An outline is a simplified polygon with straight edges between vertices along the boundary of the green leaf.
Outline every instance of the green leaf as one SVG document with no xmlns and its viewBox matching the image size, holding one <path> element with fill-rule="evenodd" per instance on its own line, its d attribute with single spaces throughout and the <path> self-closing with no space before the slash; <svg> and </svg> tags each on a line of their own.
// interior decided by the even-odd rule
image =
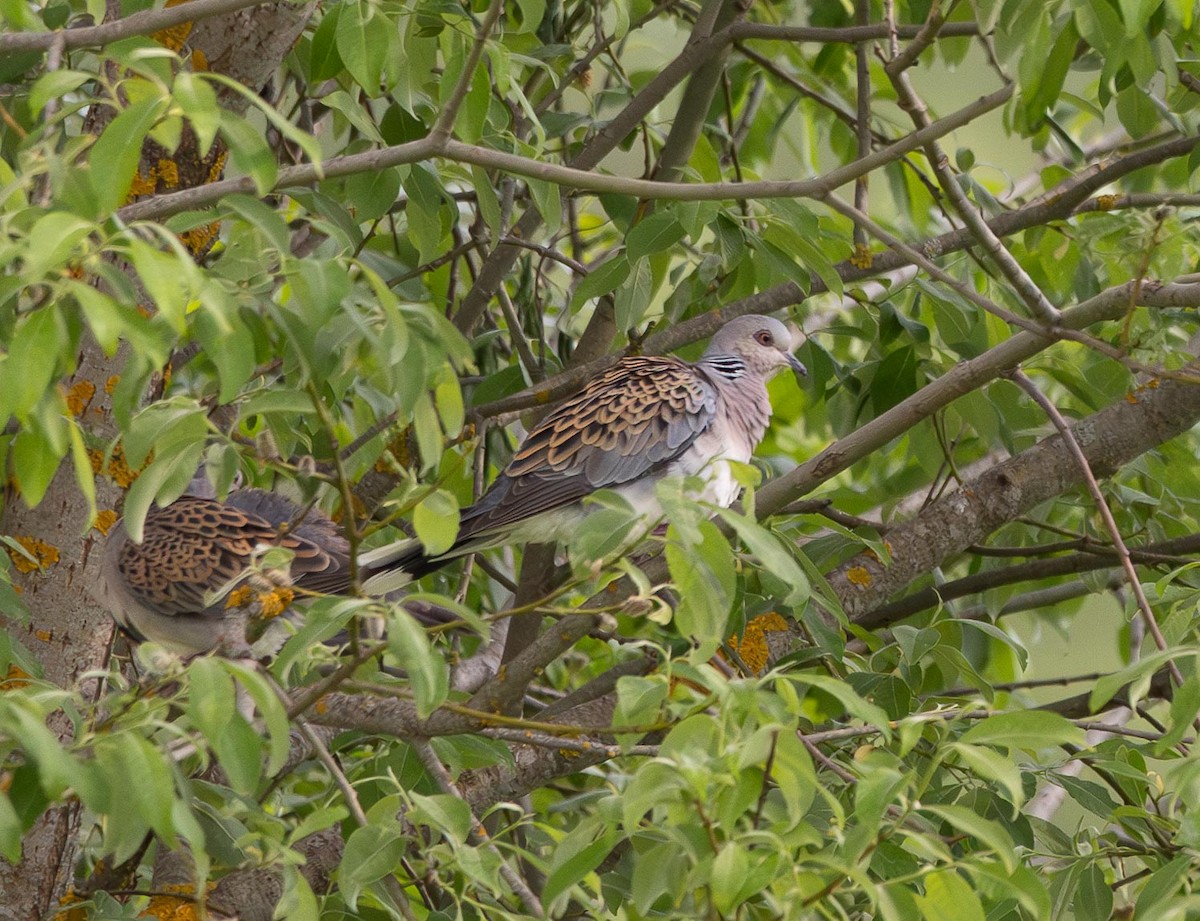
<svg viewBox="0 0 1200 921">
<path fill-rule="evenodd" d="M 392 605 L 387 614 L 387 637 L 389 650 L 407 674 L 419 718 L 426 719 L 446 698 L 449 691 L 449 675 L 448 666 L 441 656 L 431 645 L 425 629 L 399 605 Z"/>
<path fill-rule="evenodd" d="M 575 825 L 562 840 L 556 842 L 552 850 L 544 888 L 542 893 L 543 901 L 548 905 L 594 870 L 611 851 L 620 839 L 620 834 L 613 821 L 601 816 L 590 817 Z"/>
<path fill-rule="evenodd" d="M 391 38 L 395 33 L 395 27 L 381 14 L 377 6 L 361 3 L 346 3 L 343 7 L 335 25 L 337 51 L 346 69 L 358 84 L 372 97 L 380 93 L 383 67 L 391 46 Z"/>
<path fill-rule="evenodd" d="M 643 257 L 671 247 L 683 237 L 685 231 L 682 225 L 671 211 L 661 211 L 652 214 L 631 228 L 626 239 L 627 258 L 631 262 L 635 262 Z"/>
<path fill-rule="evenodd" d="M 56 437 L 65 429 L 60 416 L 53 420 L 49 417 L 44 417 L 36 423 L 31 422 L 21 427 L 13 439 L 10 454 L 13 473 L 23 500 L 29 507 L 35 507 L 41 502 L 69 447 L 67 439 Z"/>
<path fill-rule="evenodd" d="M 735 841 L 727 841 L 722 847 L 713 862 L 710 883 L 714 905 L 721 916 L 728 916 L 741 901 L 739 897 L 746 880 L 750 867 L 750 860 L 745 850 Z"/>
<path fill-rule="evenodd" d="M 24 829 L 8 797 L 4 792 L 0 791 L 0 855 L 11 864 L 16 864 L 20 859 L 22 851 L 22 838 Z"/>
<path fill-rule="evenodd" d="M 1083 919 L 1087 918 L 1104 919 L 1112 917 L 1113 893 L 1101 868 L 1095 863 L 1089 863 L 1081 872 L 1072 904 L 1076 918 Z"/>
<path fill-rule="evenodd" d="M 210 302 L 194 314 L 193 328 L 205 354 L 216 365 L 220 386 L 217 399 L 222 403 L 232 402 L 242 386 L 253 376 L 256 367 L 254 341 L 249 329 L 235 316 L 228 317 L 220 315 L 216 306 Z"/>
<path fill-rule="evenodd" d="M 1141 138 L 1155 131 L 1160 123 L 1160 112 L 1147 92 L 1136 85 L 1130 85 L 1117 94 L 1116 104 L 1118 116 L 1123 126 L 1133 139 Z"/>
<path fill-rule="evenodd" d="M 287 713 L 279 696 L 257 668 L 248 667 L 242 662 L 226 659 L 217 659 L 219 663 L 226 669 L 249 694 L 267 731 L 268 757 L 266 772 L 270 777 L 274 775 L 285 765 L 289 752 L 291 730 Z"/>
<path fill-rule="evenodd" d="M 675 615 L 675 623 L 681 634 L 690 637 L 697 645 L 693 657 L 698 660 L 710 658 L 728 633 L 728 619 L 736 585 L 732 551 L 724 537 L 711 521 L 703 520 L 698 523 L 700 542 L 690 544 L 685 541 L 674 523 L 668 528 L 665 551 L 669 571 L 681 597 Z"/>
<path fill-rule="evenodd" d="M 985 921 L 985 915 L 978 896 L 965 879 L 954 869 L 935 871 L 924 877 L 925 894 L 916 896 L 916 900 L 921 909 L 922 917 L 926 921 Z"/>
<path fill-rule="evenodd" d="M 252 792 L 258 784 L 261 774 L 261 738 L 238 711 L 236 690 L 232 672 L 219 658 L 201 657 L 194 660 L 189 667 L 190 689 L 187 712 L 216 756 L 234 789 L 244 793 Z"/>
<path fill-rule="evenodd" d="M 617 729 L 644 726 L 657 721 L 661 707 L 665 700 L 669 691 L 668 684 L 662 676 L 632 676 L 626 675 L 618 678 L 616 683 L 617 703 L 613 716 L 613 726 Z"/>
<path fill-rule="evenodd" d="M 334 4 L 324 8 L 324 13 L 313 35 L 309 57 L 310 83 L 316 84 L 336 77 L 345 67 L 338 53 L 336 38 L 338 22 L 341 13 L 348 4 Z"/>
<path fill-rule="evenodd" d="M 339 870 L 339 891 L 350 911 L 356 911 L 358 899 L 366 886 L 392 873 L 400 866 L 408 843 L 397 821 L 384 824 L 370 824 L 355 829 L 347 839 Z"/>
<path fill-rule="evenodd" d="M 881 708 L 867 701 L 853 691 L 848 684 L 825 675 L 810 673 L 789 673 L 779 680 L 814 688 L 834 698 L 848 713 L 881 730 L 885 737 L 890 738 L 891 734 L 890 720 L 887 713 Z"/>
<path fill-rule="evenodd" d="M 69 213 L 57 211 L 51 211 L 38 219 L 28 234 L 22 277 L 28 283 L 32 283 L 61 266 L 74 254 L 76 245 L 95 230 L 95 225 Z"/>
<path fill-rule="evenodd" d="M 387 168 L 356 173 L 346 178 L 344 186 L 345 203 L 351 210 L 356 220 L 364 222 L 373 221 L 385 215 L 397 200 L 401 186 L 399 169 L 395 168 Z"/>
<path fill-rule="evenodd" d="M 546 0 L 516 0 L 521 13 L 521 22 L 518 33 L 526 33 L 535 31 L 544 18 L 546 6 Z"/>
<path fill-rule="evenodd" d="M 221 117 L 221 132 L 228 144 L 232 162 L 237 169 L 252 179 L 257 195 L 266 195 L 274 186 L 277 180 L 278 166 L 273 153 L 262 132 L 243 118 L 223 109 Z"/>
<path fill-rule="evenodd" d="M 76 89 L 93 78 L 90 73 L 66 69 L 45 72 L 33 85 L 29 92 L 28 106 L 33 117 L 39 116 L 49 101 L 60 98 Z"/>
<path fill-rule="evenodd" d="M 197 138 L 199 156 L 206 157 L 210 150 L 221 125 L 221 111 L 216 94 L 209 81 L 202 76 L 186 69 L 180 71 L 176 76 L 172 93 L 174 100 L 182 110 Z"/>
<path fill-rule="evenodd" d="M 1133 921 L 1154 921 L 1161 916 L 1160 910 L 1164 902 L 1179 891 L 1190 871 L 1192 858 L 1187 854 L 1177 857 L 1154 871 L 1138 894 Z"/>
<path fill-rule="evenodd" d="M 25 315 L 18 323 L 9 345 L 7 358 L 0 364 L 0 418 L 5 418 L 10 413 L 21 420 L 25 420 L 33 408 L 42 402 L 59 368 L 59 356 L 68 343 L 67 330 L 57 309 L 49 305 Z"/>
<path fill-rule="evenodd" d="M 981 844 L 990 849 L 1001 862 L 1008 873 L 1014 872 L 1017 866 L 1017 857 L 1012 839 L 1003 826 L 996 822 L 980 816 L 974 809 L 956 805 L 922 803 L 920 810 L 938 817 L 960 831 L 978 840 Z"/>
<path fill-rule="evenodd" d="M 145 98 L 128 106 L 110 122 L 92 147 L 88 159 L 95 196 L 102 215 L 107 215 L 127 200 L 137 171 L 143 142 L 152 127 L 166 108 L 167 101 L 158 96 Z"/>
<path fill-rule="evenodd" d="M 633 264 L 630 275 L 618 288 L 614 299 L 616 327 L 620 330 L 634 329 L 641 321 L 650 304 L 653 287 L 652 271 L 648 260 L 642 259 Z"/>
<path fill-rule="evenodd" d="M 453 495 L 445 490 L 439 489 L 430 493 L 416 505 L 413 511 L 413 523 L 415 531 L 427 554 L 436 555 L 450 549 L 457 536 L 459 525 L 459 506 Z"/>
<path fill-rule="evenodd" d="M 435 174 L 423 164 L 412 164 L 402 176 L 403 186 L 408 196 L 406 212 L 410 234 L 422 263 L 431 261 L 439 253 L 444 234 L 441 213 L 443 198 L 442 187 Z"/>
<path fill-rule="evenodd" d="M 1061 716 L 1048 711 L 1030 710 L 1008 712 L 991 716 L 975 724 L 960 739 L 965 744 L 1001 746 L 1011 748 L 1034 749 L 1059 747 L 1065 744 L 1081 746 L 1085 744 L 1085 732 Z"/>
<path fill-rule="evenodd" d="M 1119 805 L 1113 800 L 1105 787 L 1095 782 L 1081 779 L 1065 773 L 1052 776 L 1053 781 L 1061 786 L 1074 801 L 1084 808 L 1094 813 L 1102 819 L 1107 819 Z"/>
<path fill-rule="evenodd" d="M 631 267 L 629 261 L 622 253 L 596 267 L 576 285 L 570 304 L 570 310 L 574 312 L 591 299 L 598 298 L 615 290 L 629 275 Z"/>
<path fill-rule="evenodd" d="M 151 298 L 160 315 L 167 321 L 175 332 L 181 334 L 186 331 L 186 311 L 189 299 L 189 293 L 186 287 L 192 267 L 190 259 L 174 254 L 165 253 L 135 238 L 129 245 L 129 258 L 142 284 Z"/>
<path fill-rule="evenodd" d="M 1129 702 L 1134 705 L 1145 696 L 1152 676 L 1169 661 L 1184 654 L 1184 649 L 1168 649 L 1146 654 L 1136 662 L 1118 671 L 1104 676 L 1096 681 L 1089 696 L 1088 705 L 1090 712 L 1096 712 L 1106 704 L 1126 685 L 1130 685 Z"/>
<path fill-rule="evenodd" d="M 410 814 L 412 821 L 433 827 L 453 841 L 460 844 L 465 843 L 472 829 L 473 821 L 468 804 L 459 797 L 447 794 L 436 794 L 428 796 L 412 793 L 413 808 Z"/>
<path fill-rule="evenodd" d="M 718 509 L 718 516 L 730 524 L 751 553 L 758 559 L 764 569 L 789 586 L 791 590 L 784 600 L 784 604 L 795 607 L 805 604 L 811 596 L 811 588 L 802 568 L 780 539 L 772 532 L 748 517 L 730 509 Z"/>
<path fill-rule="evenodd" d="M 970 770 L 984 778 L 999 783 L 1004 789 L 1014 808 L 1014 814 L 1023 805 L 1025 796 L 1020 769 L 1011 759 L 988 747 L 969 745 L 961 742 L 951 743 L 950 748 Z"/>
<path fill-rule="evenodd" d="M 544 226 L 540 232 L 549 235 L 555 235 L 561 226 L 562 216 L 562 188 L 556 184 L 531 178 L 526 178 L 527 187 L 539 212 L 542 215 Z"/>
</svg>

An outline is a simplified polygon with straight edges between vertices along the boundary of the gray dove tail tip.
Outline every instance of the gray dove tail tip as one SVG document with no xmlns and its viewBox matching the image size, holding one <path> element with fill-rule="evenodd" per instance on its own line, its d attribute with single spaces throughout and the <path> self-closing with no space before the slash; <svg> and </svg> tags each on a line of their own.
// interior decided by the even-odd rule
<svg viewBox="0 0 1200 921">
<path fill-rule="evenodd" d="M 447 561 L 444 557 L 431 558 L 425 554 L 419 541 L 414 538 L 395 542 L 361 554 L 358 559 L 363 590 L 370 596 L 381 596 L 400 589 L 419 578 L 444 566 Z"/>
</svg>

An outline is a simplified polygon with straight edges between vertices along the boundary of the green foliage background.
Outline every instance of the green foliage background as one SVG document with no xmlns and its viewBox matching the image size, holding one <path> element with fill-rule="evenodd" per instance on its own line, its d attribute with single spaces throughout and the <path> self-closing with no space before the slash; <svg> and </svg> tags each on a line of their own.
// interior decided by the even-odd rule
<svg viewBox="0 0 1200 921">
<path fill-rule="evenodd" d="M 86 918 L 135 917 L 148 903 L 156 854 L 186 851 L 196 880 L 226 880 L 266 866 L 283 882 L 279 918 L 600 918 L 1169 919 L 1196 915 L 1197 821 L 1196 535 L 1200 497 L 1194 435 L 1144 446 L 1101 484 L 1148 597 L 1140 611 L 1093 497 L 1079 488 L 1011 516 L 979 546 L 942 548 L 957 514 L 934 501 L 1053 432 L 1046 413 L 993 356 L 1023 328 L 1042 336 L 1024 371 L 1066 416 L 1096 425 L 1107 406 L 1153 404 L 1161 380 L 1194 381 L 1196 286 L 1197 16 L 1187 0 L 737 3 L 354 0 L 316 4 L 268 87 L 240 85 L 184 39 L 147 29 L 106 43 L 38 34 L 106 18 L 99 2 L 0 3 L 0 452 L 9 480 L 3 533 L 10 559 L 0 590 L 0 855 L 17 864 L 32 830 L 63 808 L 79 816 L 66 861 Z M 520 581 L 522 547 L 426 578 L 419 598 L 462 617 L 460 633 L 422 630 L 401 604 L 362 598 L 311 598 L 297 636 L 263 669 L 204 657 L 185 663 L 152 649 L 86 662 L 100 685 L 50 680 L 55 648 L 29 640 L 82 603 L 92 631 L 111 629 L 86 592 L 94 530 L 54 545 L 49 523 L 68 506 L 103 530 L 118 504 L 134 534 L 151 503 L 172 501 L 203 463 L 221 493 L 240 475 L 338 513 L 354 546 L 373 547 L 408 527 L 431 549 L 453 541 L 458 513 L 504 465 L 531 415 L 623 347 L 697 353 L 725 310 L 787 313 L 806 330 L 807 382 L 774 381 L 775 426 L 760 450 L 742 510 L 712 515 L 663 484 L 671 528 L 628 558 L 617 554 L 629 515 L 602 496 L 553 579 Z M 914 558 L 933 555 L 904 593 L 992 573 L 985 586 L 900 616 L 847 617 L 858 567 Z M 449 667 L 484 648 L 496 624 L 532 617 L 545 629 L 480 689 L 456 686 Z M 309 834 L 331 828 L 345 843 L 333 882 L 302 876 L 296 849 Z M 1037 631 L 1060 630 L 1082 652 L 1065 666 L 1082 698 L 1038 687 L 1049 657 Z M 886 65 L 911 47 L 940 148 L 914 143 L 905 69 Z M 1037 304 L 1068 311 L 1132 281 L 1103 320 L 1074 336 Z M 390 636 L 376 658 L 320 643 L 373 617 Z M 177 163 L 229 151 L 224 183 L 180 182 Z M 938 383 L 970 361 L 986 371 L 952 402 L 928 403 Z M 1102 560 L 1082 573 L 1016 575 L 1016 561 Z M 952 193 L 995 228 L 1015 267 L 997 260 Z M 817 455 L 811 486 L 763 487 Z M 1004 615 L 1034 608 L 1037 628 L 1019 637 Z M 885 421 L 897 432 L 864 449 L 853 439 Z M 876 164 L 824 183 L 832 171 L 884 149 Z M 1001 142 L 956 141 L 942 117 Z M 891 529 L 925 514 L 933 538 Z M 1119 624 L 1096 630 L 1093 612 L 1117 607 Z M 767 660 L 762 627 L 784 638 Z M 1105 711 L 1121 691 L 1139 710 Z"/>
</svg>

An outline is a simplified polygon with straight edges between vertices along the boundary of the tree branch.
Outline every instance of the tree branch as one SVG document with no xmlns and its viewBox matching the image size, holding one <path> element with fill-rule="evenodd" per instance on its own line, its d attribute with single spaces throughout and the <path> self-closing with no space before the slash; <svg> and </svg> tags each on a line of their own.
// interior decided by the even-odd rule
<svg viewBox="0 0 1200 921">
<path fill-rule="evenodd" d="M 928 506 L 919 516 L 890 530 L 888 540 L 893 552 L 888 564 L 862 553 L 836 569 L 828 579 L 853 624 L 872 630 L 890 623 L 877 614 L 885 598 L 1034 506 L 1079 486 L 1084 481 L 1080 469 L 1061 435 L 1051 436 Z M 1129 401 L 1122 399 L 1076 424 L 1072 431 L 1091 469 L 1106 476 L 1137 456 L 1185 432 L 1200 420 L 1200 385 L 1169 380 Z"/>
</svg>

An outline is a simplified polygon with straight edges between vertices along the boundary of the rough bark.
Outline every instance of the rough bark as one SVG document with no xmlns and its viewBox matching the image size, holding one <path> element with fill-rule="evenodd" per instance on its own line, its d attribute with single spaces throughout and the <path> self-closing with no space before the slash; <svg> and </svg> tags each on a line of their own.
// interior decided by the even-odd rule
<svg viewBox="0 0 1200 921">
<path fill-rule="evenodd" d="M 919 516 L 887 532 L 893 558 L 886 564 L 868 553 L 859 554 L 830 574 L 829 581 L 852 622 L 872 630 L 889 622 L 872 614 L 884 601 L 916 579 L 1041 503 L 1081 486 L 1084 476 L 1059 434 L 1045 439 L 931 504 Z M 1076 423 L 1072 431 L 1097 478 L 1110 475 L 1132 459 L 1187 431 L 1200 420 L 1200 385 L 1174 380 L 1155 383 Z"/>
<path fill-rule="evenodd" d="M 0 615 L 0 627 L 12 631 L 40 661 L 46 681 L 61 687 L 75 687 L 82 672 L 104 667 L 114 632 L 112 622 L 92 598 L 88 588 L 96 577 L 98 554 L 92 552 L 102 535 L 97 528 L 111 523 L 122 492 L 134 475 L 116 458 L 103 476 L 96 477 L 97 501 L 101 516 L 94 527 L 69 462 L 61 467 L 39 507 L 30 509 L 17 497 L 7 502 L 0 520 L 0 530 L 41 550 L 42 568 L 16 574 L 14 580 L 37 617 L 24 631 Z M 159 37 L 167 45 L 190 51 L 193 64 L 202 59 L 208 69 L 227 73 L 256 89 L 269 81 L 314 7 L 284 2 L 233 12 Z M 48 811 L 25 837 L 22 860 L 14 865 L 0 859 L 0 921 L 23 921 L 49 913 L 70 885 L 75 853 L 77 809 L 66 807 Z M 81 346 L 75 373 L 63 382 L 70 407 L 97 444 L 106 443 L 115 435 L 107 386 L 123 365 L 124 353 L 110 358 L 89 338 Z M 219 179 L 223 155 L 213 152 L 201 159 L 194 145 L 184 145 L 174 155 L 178 188 Z M 154 192 L 158 187 L 155 171 L 166 153 L 147 144 L 134 192 Z M 108 117 L 102 107 L 95 107 L 97 114 L 89 123 L 90 130 L 100 130 Z M 64 714 L 51 727 L 66 735 L 72 730 Z M 109 3 L 108 19 L 119 17 L 118 6 Z"/>
</svg>

